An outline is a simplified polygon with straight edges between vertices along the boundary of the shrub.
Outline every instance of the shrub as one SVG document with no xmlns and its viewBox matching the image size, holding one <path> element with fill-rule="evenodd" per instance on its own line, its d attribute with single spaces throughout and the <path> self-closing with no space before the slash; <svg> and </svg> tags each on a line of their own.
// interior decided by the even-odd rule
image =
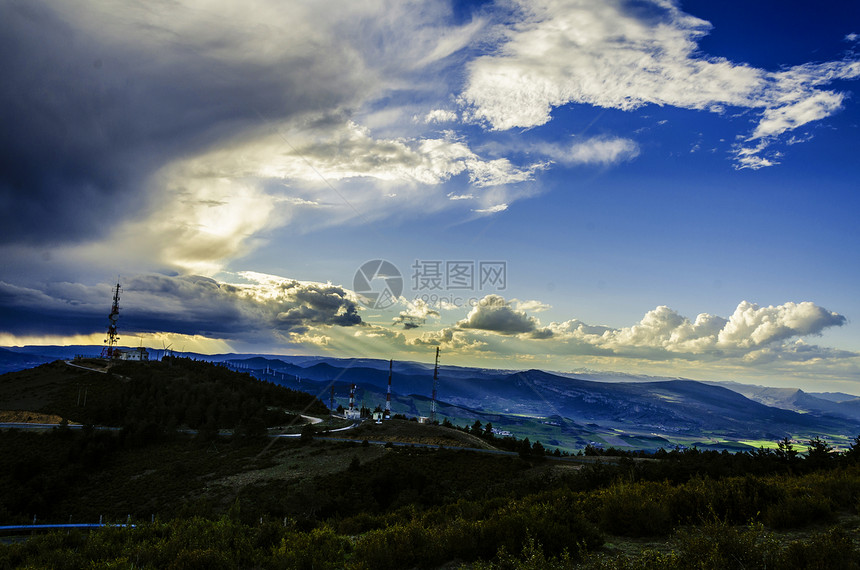
<svg viewBox="0 0 860 570">
<path fill-rule="evenodd" d="M 671 531 L 673 520 L 666 499 L 671 490 L 668 485 L 655 483 L 640 483 L 632 485 L 619 485 L 606 490 L 602 495 L 602 503 L 599 513 L 599 528 L 605 532 L 625 536 L 643 536 L 664 535 Z"/>
<path fill-rule="evenodd" d="M 362 536 L 355 546 L 353 562 L 354 568 L 361 569 L 388 569 L 411 568 L 426 561 L 429 550 L 433 543 L 430 539 L 429 530 L 413 522 L 395 524 L 382 529 L 371 531 Z"/>
<path fill-rule="evenodd" d="M 804 493 L 789 496 L 768 507 L 764 515 L 764 522 L 771 527 L 778 529 L 794 528 L 832 519 L 833 515 L 830 500 L 818 494 Z"/>
<path fill-rule="evenodd" d="M 836 527 L 826 532 L 813 534 L 809 539 L 792 541 L 785 550 L 781 558 L 781 567 L 787 570 L 814 569 L 828 570 L 838 568 L 844 570 L 852 570 L 860 568 L 860 552 L 846 532 Z"/>
<path fill-rule="evenodd" d="M 271 561 L 266 567 L 277 569 L 303 570 L 307 569 L 322 570 L 343 568 L 346 556 L 350 548 L 350 543 L 345 537 L 338 535 L 328 526 L 324 526 L 305 533 L 291 533 L 282 539 L 280 545 L 274 549 Z"/>
<path fill-rule="evenodd" d="M 752 524 L 743 528 L 734 527 L 723 521 L 713 520 L 698 527 L 681 531 L 675 537 L 676 546 L 673 560 L 667 560 L 666 568 L 705 568 L 727 570 L 736 569 L 743 570 L 774 568 L 778 559 L 779 549 L 778 544 L 770 534 L 765 532 L 761 524 Z"/>
<path fill-rule="evenodd" d="M 195 549 L 184 549 L 179 552 L 176 558 L 167 568 L 171 570 L 229 570 L 233 567 L 227 555 L 223 552 L 209 548 L 205 549 Z"/>
</svg>

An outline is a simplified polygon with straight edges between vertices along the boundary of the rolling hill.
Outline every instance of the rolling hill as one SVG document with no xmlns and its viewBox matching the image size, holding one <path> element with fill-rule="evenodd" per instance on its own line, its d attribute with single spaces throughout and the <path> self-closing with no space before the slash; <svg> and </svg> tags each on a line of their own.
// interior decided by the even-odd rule
<svg viewBox="0 0 860 570">
<path fill-rule="evenodd" d="M 852 402 L 829 402 L 820 398 L 814 414 L 805 408 L 793 409 L 761 402 L 727 387 L 685 379 L 602 382 L 535 370 L 517 371 L 474 369 L 442 366 L 438 385 L 439 413 L 455 422 L 489 421 L 520 436 L 547 438 L 564 448 L 573 449 L 590 443 L 623 447 L 653 447 L 677 445 L 724 446 L 736 448 L 736 442 L 771 442 L 787 437 L 800 439 L 820 436 L 836 443 L 846 442 L 860 431 L 860 419 L 846 412 Z M 388 361 L 326 359 L 304 366 L 275 359 L 230 359 L 227 363 L 278 383 L 307 390 L 325 400 L 333 386 L 337 402 L 346 407 L 349 385 L 355 382 L 357 403 L 371 408 L 384 404 L 388 378 Z M 392 406 L 393 412 L 411 415 L 428 415 L 433 371 L 427 365 L 396 362 L 393 369 Z M 546 431 L 546 425 L 556 428 L 552 434 Z"/>
<path fill-rule="evenodd" d="M 817 436 L 842 446 L 860 432 L 860 400 L 845 394 L 815 395 L 794 389 L 767 388 L 728 383 L 702 382 L 680 378 L 660 379 L 622 375 L 609 381 L 598 380 L 599 375 L 587 374 L 581 379 L 574 374 L 529 370 L 522 371 L 441 366 L 438 387 L 438 417 L 463 426 L 479 421 L 522 438 L 537 439 L 570 451 L 589 445 L 652 449 L 659 447 L 692 446 L 740 449 L 776 442 L 786 436 L 801 441 Z M 198 358 L 218 362 L 261 379 L 312 394 L 327 404 L 333 387 L 336 405 L 347 406 L 350 385 L 355 382 L 357 405 L 372 409 L 385 406 L 389 361 L 371 359 L 341 359 L 321 357 L 226 354 L 213 356 L 189 355 Z M 407 416 L 429 416 L 433 369 L 429 364 L 397 361 L 393 364 L 392 411 Z M 22 366 L 27 359 L 44 359 L 56 354 L 76 354 L 94 347 L 30 347 L 0 352 L 0 363 Z"/>
</svg>

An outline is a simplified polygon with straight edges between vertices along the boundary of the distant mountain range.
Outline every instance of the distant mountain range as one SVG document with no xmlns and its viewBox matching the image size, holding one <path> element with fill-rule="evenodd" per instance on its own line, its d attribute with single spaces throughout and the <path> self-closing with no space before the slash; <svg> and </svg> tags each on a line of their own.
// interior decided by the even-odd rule
<svg viewBox="0 0 860 570">
<path fill-rule="evenodd" d="M 26 352 L 20 349 L 12 350 L 0 348 L 0 373 L 6 373 L 30 368 L 58 359 L 59 357 L 48 356 Z"/>
<path fill-rule="evenodd" d="M 807 413 L 832 415 L 860 421 L 860 398 L 849 394 L 841 393 L 810 393 L 794 388 L 776 388 L 742 384 L 731 382 L 707 382 L 711 384 L 723 386 L 739 393 L 754 401 L 773 407 Z"/>
<path fill-rule="evenodd" d="M 792 437 L 801 440 L 820 435 L 836 445 L 860 434 L 860 398 L 847 394 L 810 394 L 797 389 L 771 388 L 733 383 L 705 382 L 676 378 L 637 377 L 623 374 L 587 373 L 578 378 L 576 373 L 553 373 L 537 370 L 523 371 L 441 366 L 438 387 L 438 417 L 447 417 L 454 423 L 490 422 L 521 437 L 528 436 L 571 449 L 588 444 L 625 447 L 667 447 L 678 444 L 735 448 Z M 218 362 L 269 381 L 310 392 L 328 404 L 333 387 L 336 404 L 347 405 L 350 384 L 355 383 L 358 402 L 372 409 L 385 404 L 390 362 L 376 359 L 343 359 L 324 357 L 227 354 L 213 356 L 186 354 L 197 358 Z M 414 416 L 429 415 L 433 365 L 398 361 L 393 364 L 392 411 Z M 0 370 L 23 369 L 51 360 L 98 352 L 101 347 L 26 347 L 0 351 Z M 612 377 L 612 381 L 598 381 L 601 374 Z"/>
</svg>

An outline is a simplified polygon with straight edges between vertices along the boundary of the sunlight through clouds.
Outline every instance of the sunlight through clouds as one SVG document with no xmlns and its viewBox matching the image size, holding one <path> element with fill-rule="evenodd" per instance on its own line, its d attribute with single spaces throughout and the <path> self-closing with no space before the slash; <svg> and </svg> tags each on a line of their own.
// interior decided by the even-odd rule
<svg viewBox="0 0 860 570">
<path fill-rule="evenodd" d="M 101 340 L 113 283 L 122 282 L 126 331 L 156 345 L 171 339 L 204 349 L 417 356 L 440 346 L 458 363 L 536 363 L 558 369 L 591 363 L 671 368 L 729 375 L 741 372 L 826 374 L 856 383 L 859 366 L 856 248 L 858 84 L 856 5 L 784 7 L 773 1 L 744 5 L 657 0 L 449 2 L 367 0 L 123 3 L 86 0 L 0 2 L 0 158 L 0 343 Z M 505 266 L 504 287 L 460 290 L 440 270 L 432 289 L 402 293 L 389 311 L 369 310 L 348 286 L 361 262 L 384 258 L 403 270 L 420 260 L 480 267 L 481 259 Z"/>
</svg>

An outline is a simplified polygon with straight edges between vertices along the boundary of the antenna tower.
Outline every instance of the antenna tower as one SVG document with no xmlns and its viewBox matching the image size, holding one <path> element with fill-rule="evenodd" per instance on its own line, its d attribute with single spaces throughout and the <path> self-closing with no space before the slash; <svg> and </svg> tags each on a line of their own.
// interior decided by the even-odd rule
<svg viewBox="0 0 860 570">
<path fill-rule="evenodd" d="M 356 387 L 355 383 L 352 383 L 350 389 L 349 406 L 346 417 L 349 419 L 356 419 L 359 417 L 359 413 L 355 407 L 355 391 Z"/>
<path fill-rule="evenodd" d="M 430 418 L 431 423 L 436 421 L 437 396 L 438 378 L 438 369 L 439 361 L 440 349 L 437 345 L 436 351 L 436 355 L 434 371 L 433 382 L 432 396 Z"/>
<path fill-rule="evenodd" d="M 104 342 L 107 345 L 103 348 L 101 356 L 110 360 L 119 355 L 119 351 L 115 348 L 119 338 L 117 335 L 117 323 L 119 315 L 119 305 L 121 286 L 118 282 L 114 290 L 113 299 L 111 311 L 108 317 L 110 322 L 107 333 L 107 337 Z"/>
<path fill-rule="evenodd" d="M 390 360 L 389 372 L 387 393 L 386 396 L 386 404 L 384 412 L 383 419 L 387 420 L 391 419 L 391 390 L 392 376 L 393 360 Z"/>
</svg>

